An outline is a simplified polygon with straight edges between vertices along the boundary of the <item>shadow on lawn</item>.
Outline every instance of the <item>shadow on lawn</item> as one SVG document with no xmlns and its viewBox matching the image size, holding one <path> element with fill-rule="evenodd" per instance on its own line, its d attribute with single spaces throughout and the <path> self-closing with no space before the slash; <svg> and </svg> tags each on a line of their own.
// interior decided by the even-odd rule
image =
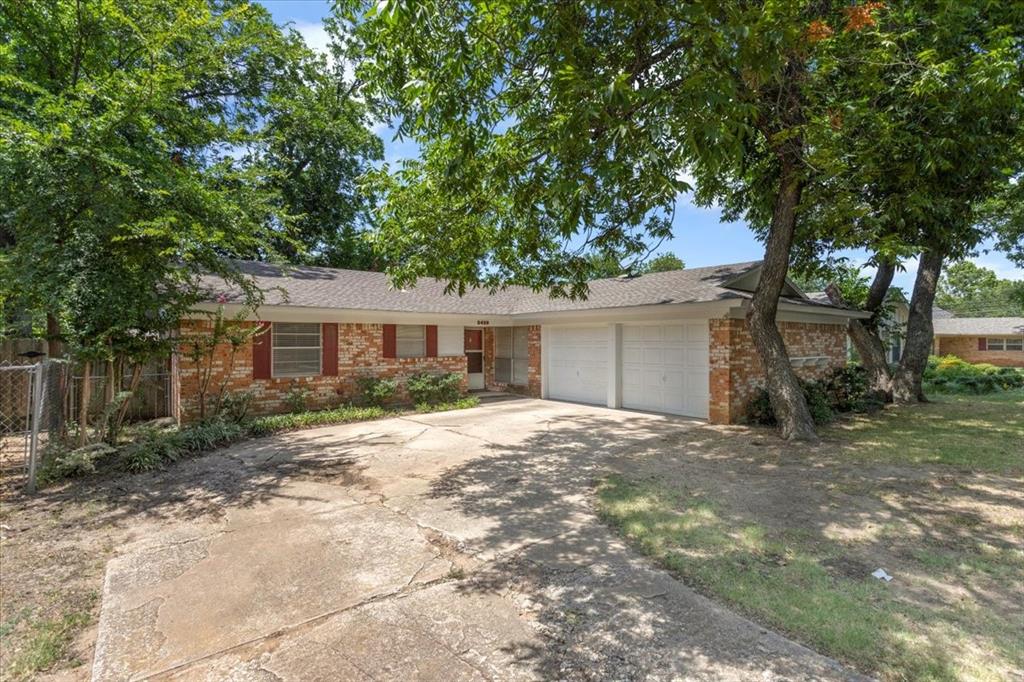
<svg viewBox="0 0 1024 682">
<path fill-rule="evenodd" d="M 757 642 L 734 639 L 738 633 L 701 634 L 716 623 L 698 621 L 695 612 L 656 593 L 657 580 L 614 533 L 597 523 L 589 500 L 598 481 L 612 471 L 674 487 L 678 494 L 710 502 L 727 530 L 764 526 L 774 542 L 798 542 L 828 581 L 851 581 L 882 600 L 897 599 L 894 612 L 878 619 L 878 631 L 858 633 L 866 638 L 858 656 L 844 656 L 843 646 L 830 650 L 865 670 L 951 678 L 958 676 L 961 649 L 947 639 L 948 632 L 971 627 L 951 603 L 997 614 L 1011 627 L 1021 608 L 1012 604 L 1014 588 L 1000 588 L 984 574 L 957 580 L 953 574 L 930 574 L 902 542 L 952 560 L 991 548 L 1007 553 L 1019 546 L 1020 529 L 1010 521 L 988 519 L 984 509 L 995 506 L 1020 508 L 1012 479 L 998 474 L 971 475 L 940 465 L 907 466 L 851 464 L 834 442 L 812 447 L 786 445 L 765 431 L 724 431 L 671 420 L 623 432 L 620 422 L 580 416 L 513 445 L 492 445 L 491 454 L 450 469 L 433 484 L 432 493 L 468 516 L 495 520 L 484 545 L 503 548 L 529 537 L 537 542 L 506 556 L 485 576 L 466 582 L 463 589 L 505 590 L 512 579 L 530 595 L 538 622 L 560 638 L 555 645 L 528 653 L 542 677 L 567 677 L 567 670 L 591 672 L 595 678 L 721 673 L 713 664 L 759 676 L 767 667 L 784 677 L 802 677 L 808 672 L 790 658 L 757 655 Z M 769 575 L 785 556 L 738 551 L 730 545 L 718 556 L 700 556 L 701 548 L 684 561 Z M 899 587 L 884 593 L 869 572 L 880 565 L 899 571 Z M 989 647 L 1007 651 L 1014 636 L 972 631 L 968 635 Z M 743 604 L 755 619 L 784 628 L 785 623 L 750 605 Z M 819 646 L 829 638 L 798 628 L 790 634 Z M 637 583 L 627 599 L 617 587 L 630 580 Z M 807 600 L 805 607 L 827 609 L 829 601 Z M 700 580 L 688 581 L 714 596 Z M 827 628 L 829 613 L 817 620 Z M 701 572 L 682 570 L 684 578 Z"/>
<path fill-rule="evenodd" d="M 713 607 L 688 591 L 677 589 L 674 579 L 642 559 L 597 518 L 592 506 L 593 489 L 608 472 L 607 463 L 630 453 L 662 448 L 684 439 L 691 447 L 723 452 L 733 439 L 721 430 L 682 419 L 653 419 L 639 415 L 636 423 L 624 427 L 621 420 L 588 416 L 568 417 L 516 444 L 491 444 L 490 454 L 449 469 L 432 484 L 431 495 L 467 516 L 490 519 L 493 524 L 486 538 L 468 549 L 501 551 L 498 560 L 460 585 L 461 589 L 526 595 L 522 607 L 552 639 L 545 647 L 528 647 L 515 652 L 544 679 L 643 679 L 647 677 L 759 677 L 769 673 L 793 680 L 824 675 L 841 679 L 845 673 L 822 664 L 809 653 Z"/>
<path fill-rule="evenodd" d="M 594 488 L 612 472 L 666 485 L 683 497 L 710 501 L 727 527 L 759 525 L 814 549 L 835 580 L 855 580 L 861 569 L 890 561 L 910 572 L 917 565 L 889 546 L 894 538 L 869 530 L 893 527 L 914 537 L 914 545 L 965 552 L 980 546 L 1008 547 L 1021 530 L 989 520 L 978 508 L 1019 503 L 1009 479 L 997 474 L 969 475 L 941 466 L 901 466 L 852 463 L 844 458 L 844 445 L 826 442 L 815 448 L 783 444 L 767 431 L 708 427 L 685 419 L 639 415 L 633 420 L 570 411 L 518 441 L 503 429 L 503 415 L 513 415 L 520 406 L 512 401 L 486 407 L 482 455 L 450 468 L 431 482 L 429 497 L 467 517 L 486 520 L 486 535 L 464 549 L 495 558 L 457 585 L 463 590 L 511 594 L 526 616 L 535 620 L 548 639 L 544 647 L 520 642 L 513 653 L 543 679 L 641 679 L 645 677 L 760 677 L 767 671 L 785 678 L 844 677 L 843 671 L 820 667 L 811 655 L 673 588 L 673 577 L 653 568 L 597 518 L 593 505 Z M 295 479 L 312 479 L 376 492 L 367 454 L 403 443 L 372 423 L 350 438 L 319 429 L 252 441 L 154 473 L 79 484 L 43 494 L 31 504 L 59 506 L 67 498 L 98 503 L 100 510 L 88 523 L 127 525 L 139 519 L 194 521 L 219 518 L 226 508 L 252 506 L 291 496 L 285 484 Z M 930 673 L 943 678 L 957 675 L 957 650 L 898 625 L 878 635 L 878 645 L 931 661 Z M 922 571 L 912 577 L 922 586 L 899 593 L 910 617 L 934 621 L 936 629 L 961 626 L 942 615 L 949 588 Z M 1006 593 L 966 583 L 955 586 L 981 607 L 1007 613 Z M 853 538 L 850 560 L 825 564 L 844 532 Z M 773 557 L 755 557 L 750 571 L 772 571 Z M 419 417 L 427 427 L 447 428 L 444 414 Z M 741 564 L 750 557 L 733 554 Z"/>
</svg>

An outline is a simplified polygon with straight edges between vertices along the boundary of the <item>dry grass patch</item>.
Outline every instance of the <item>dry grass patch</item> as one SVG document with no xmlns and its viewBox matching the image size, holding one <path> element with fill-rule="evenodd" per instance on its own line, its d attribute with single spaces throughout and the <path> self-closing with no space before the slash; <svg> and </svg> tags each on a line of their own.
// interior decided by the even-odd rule
<svg viewBox="0 0 1024 682">
<path fill-rule="evenodd" d="M 600 514 L 638 547 L 699 590 L 862 671 L 890 680 L 1013 679 L 1024 675 L 1024 398 L 1019 393 L 985 397 L 948 397 L 930 405 L 898 409 L 841 423 L 824 432 L 824 442 L 814 447 L 785 445 L 763 431 L 709 440 L 702 435 L 681 433 L 676 441 L 642 449 L 616 463 L 618 470 L 597 488 Z M 869 574 L 882 567 L 896 578 L 885 584 Z"/>
</svg>

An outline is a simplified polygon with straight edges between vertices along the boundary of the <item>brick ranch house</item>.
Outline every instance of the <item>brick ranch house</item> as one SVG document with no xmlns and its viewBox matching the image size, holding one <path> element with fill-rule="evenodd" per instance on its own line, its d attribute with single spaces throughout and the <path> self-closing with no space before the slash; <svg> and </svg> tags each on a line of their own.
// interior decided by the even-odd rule
<svg viewBox="0 0 1024 682">
<path fill-rule="evenodd" d="M 934 339 L 933 352 L 937 355 L 954 355 L 968 362 L 1010 367 L 1024 367 L 1024 317 L 965 318 L 955 317 L 943 311 L 934 318 Z"/>
<path fill-rule="evenodd" d="M 225 380 L 229 391 L 252 391 L 254 415 L 286 411 L 286 395 L 296 386 L 309 390 L 309 407 L 327 407 L 358 398 L 357 379 L 366 376 L 402 378 L 422 371 L 461 373 L 465 390 L 502 390 L 542 398 L 682 415 L 724 424 L 742 421 L 749 400 L 764 377 L 744 318 L 760 273 L 759 261 L 592 281 L 587 301 L 560 300 L 517 286 L 493 293 L 475 289 L 462 296 L 444 294 L 444 282 L 424 278 L 410 290 L 395 290 L 381 273 L 239 261 L 238 266 L 265 294 L 265 302 L 247 324 L 264 326 L 267 330 L 235 354 L 231 376 L 226 377 L 228 350 L 219 348 L 214 360 L 213 387 Z M 778 319 L 794 368 L 801 377 L 816 378 L 846 363 L 846 329 L 849 320 L 864 313 L 812 301 L 789 283 L 780 300 Z M 180 353 L 173 359 L 172 392 L 182 420 L 196 418 L 199 371 Z M 220 297 L 227 315 L 242 311 L 237 294 L 215 280 L 208 281 L 211 298 Z M 200 316 L 182 322 L 182 334 L 202 333 L 213 323 Z"/>
</svg>

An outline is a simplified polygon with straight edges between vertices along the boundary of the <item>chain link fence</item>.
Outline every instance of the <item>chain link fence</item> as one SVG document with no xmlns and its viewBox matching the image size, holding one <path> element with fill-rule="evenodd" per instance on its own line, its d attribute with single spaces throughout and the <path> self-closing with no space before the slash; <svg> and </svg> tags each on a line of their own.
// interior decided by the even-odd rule
<svg viewBox="0 0 1024 682">
<path fill-rule="evenodd" d="M 34 491 L 37 470 L 46 444 L 52 440 L 66 440 L 77 428 L 82 377 L 77 375 L 72 364 L 64 360 L 44 360 L 34 363 L 22 363 L 0 360 L 0 479 L 7 482 L 18 476 L 25 476 L 25 489 Z M 127 422 L 172 416 L 170 372 L 149 370 L 144 372 L 128 403 Z M 88 413 L 91 425 L 101 417 L 109 392 L 104 390 L 108 379 L 104 376 L 90 377 L 90 396 Z M 128 375 L 118 379 L 115 392 L 123 389 L 130 381 Z"/>
</svg>

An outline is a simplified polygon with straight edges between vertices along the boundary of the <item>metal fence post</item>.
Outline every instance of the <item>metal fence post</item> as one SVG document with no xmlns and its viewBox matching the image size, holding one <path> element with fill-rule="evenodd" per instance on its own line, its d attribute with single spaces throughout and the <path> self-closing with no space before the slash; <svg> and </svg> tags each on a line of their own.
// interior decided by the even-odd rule
<svg viewBox="0 0 1024 682">
<path fill-rule="evenodd" d="M 44 373 L 46 365 L 40 362 L 33 367 L 33 389 L 31 417 L 31 427 L 29 447 L 29 454 L 27 471 L 26 492 L 33 494 L 36 490 L 36 478 L 38 458 L 40 424 L 42 420 L 44 398 L 45 400 L 44 383 Z"/>
</svg>

